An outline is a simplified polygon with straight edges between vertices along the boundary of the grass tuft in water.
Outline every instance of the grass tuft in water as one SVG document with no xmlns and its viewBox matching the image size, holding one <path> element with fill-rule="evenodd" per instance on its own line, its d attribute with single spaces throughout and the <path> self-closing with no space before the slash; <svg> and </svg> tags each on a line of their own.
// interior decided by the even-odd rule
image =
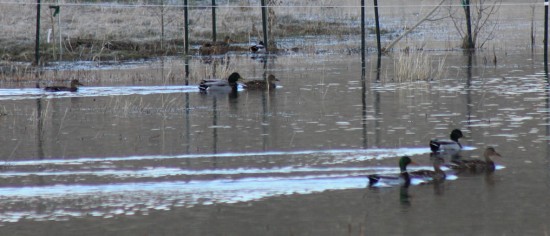
<svg viewBox="0 0 550 236">
<path fill-rule="evenodd" d="M 441 78 L 444 74 L 445 70 L 445 58 L 435 59 L 431 56 L 426 54 L 422 51 L 414 51 L 407 51 L 399 54 L 399 55 L 394 61 L 394 67 L 395 81 L 398 82 L 426 81 L 433 80 Z"/>
</svg>

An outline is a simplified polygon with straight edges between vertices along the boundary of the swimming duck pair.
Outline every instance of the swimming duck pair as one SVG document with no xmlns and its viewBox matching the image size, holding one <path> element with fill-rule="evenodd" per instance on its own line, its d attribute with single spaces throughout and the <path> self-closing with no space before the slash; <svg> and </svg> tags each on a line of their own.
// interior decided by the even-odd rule
<svg viewBox="0 0 550 236">
<path fill-rule="evenodd" d="M 472 159 L 468 160 L 454 159 L 451 164 L 448 165 L 449 168 L 456 169 L 467 169 L 475 171 L 478 170 L 482 170 L 495 171 L 495 166 L 494 162 L 490 157 L 502 157 L 493 147 L 487 147 L 484 152 L 483 157 L 484 155 L 485 160 Z M 462 149 L 462 145 L 460 144 L 459 139 L 464 137 L 463 133 L 458 129 L 453 129 L 450 135 L 450 140 L 444 139 L 432 139 L 429 144 L 433 155 L 449 155 L 453 156 L 458 154 L 458 152 Z"/>
<path fill-rule="evenodd" d="M 214 79 L 202 80 L 199 85 L 199 89 L 201 92 L 205 92 L 208 90 L 236 90 L 238 85 L 238 81 L 243 80 L 239 73 L 234 72 L 225 80 Z M 269 75 L 267 80 L 251 80 L 243 82 L 242 84 L 245 89 L 252 90 L 258 90 L 275 89 L 276 87 L 275 81 L 280 81 L 273 75 Z"/>
</svg>

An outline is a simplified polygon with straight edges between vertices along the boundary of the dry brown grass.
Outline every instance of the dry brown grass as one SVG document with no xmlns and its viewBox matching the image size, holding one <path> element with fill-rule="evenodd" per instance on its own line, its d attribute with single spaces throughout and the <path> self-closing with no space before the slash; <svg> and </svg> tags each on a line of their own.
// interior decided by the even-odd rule
<svg viewBox="0 0 550 236">
<path fill-rule="evenodd" d="M 64 57 L 68 60 L 123 60 L 162 55 L 173 55 L 182 51 L 183 39 L 183 12 L 181 6 L 167 5 L 163 7 L 150 5 L 140 6 L 146 1 L 137 1 L 128 6 L 119 6 L 112 4 L 99 4 L 75 5 L 73 1 L 60 0 L 61 10 L 61 23 L 62 43 L 65 53 Z M 357 5 L 356 1 L 348 0 L 339 1 L 333 0 L 326 0 L 309 3 L 295 0 L 285 2 L 272 7 L 273 15 L 276 21 L 271 24 L 274 39 L 310 35 L 356 35 L 360 30 L 349 21 L 358 21 L 360 13 L 356 8 L 347 6 Z M 33 61 L 34 52 L 35 0 L 24 0 L 14 4 L 2 4 L 0 12 L 4 17 L 0 18 L 3 33 L 0 37 L 0 44 L 11 44 L 10 49 L 6 48 L 1 51 L 1 60 L 12 60 Z M 218 39 L 229 36 L 236 42 L 247 44 L 262 37 L 260 6 L 250 5 L 245 1 L 234 3 L 217 5 Z M 195 6 L 189 9 L 191 43 L 198 44 L 211 39 L 211 8 Z M 59 44 L 57 34 L 52 36 L 52 44 L 45 43 L 48 29 L 53 28 L 58 31 L 57 19 L 52 21 L 50 10 L 46 1 L 42 7 L 41 20 L 42 56 L 45 61 L 53 60 L 58 52 L 54 47 Z M 168 46 L 160 50 L 161 30 L 161 15 L 164 19 L 164 44 Z"/>
<path fill-rule="evenodd" d="M 130 5 L 123 6 L 112 4 L 96 4 L 78 5 L 78 0 L 58 0 L 61 5 L 61 21 L 64 55 L 65 60 L 125 60 L 183 53 L 183 8 L 179 5 L 156 6 L 150 5 L 143 6 L 145 0 L 129 1 Z M 276 46 L 283 49 L 297 48 L 304 52 L 316 52 L 346 44 L 346 50 L 336 49 L 336 52 L 357 52 L 360 19 L 359 0 L 327 0 L 313 1 L 289 0 L 271 6 L 273 19 L 270 37 L 278 42 L 287 40 L 284 44 Z M 34 0 L 0 2 L 0 33 L 0 60 L 11 61 L 34 61 L 34 33 L 36 8 Z M 256 41 L 262 37 L 261 16 L 260 5 L 254 2 L 242 0 L 236 1 L 220 2 L 217 9 L 218 40 L 228 35 L 237 43 L 245 46 L 252 41 Z M 421 15 L 435 4 L 438 0 L 414 1 L 387 0 L 379 2 L 385 41 L 389 41 L 403 30 L 415 23 Z M 529 27 L 517 27 L 523 18 L 528 25 L 531 20 L 531 8 L 527 6 L 511 6 L 503 5 L 497 15 L 505 22 L 511 22 L 498 27 L 495 39 L 487 44 L 488 49 L 497 45 L 496 49 L 524 45 L 529 48 L 530 40 L 527 36 L 521 41 L 522 35 L 529 35 Z M 398 44 L 396 50 L 407 47 L 421 40 L 428 43 L 430 48 L 441 49 L 457 48 L 462 40 L 449 25 L 450 21 L 443 18 L 439 20 L 426 22 L 416 31 L 429 33 L 418 35 L 413 34 Z M 190 16 L 190 40 L 192 44 L 198 45 L 211 39 L 211 10 L 208 6 L 209 1 L 191 1 Z M 45 43 L 47 32 L 52 26 L 57 27 L 57 20 L 51 21 L 51 12 L 47 6 L 51 3 L 57 4 L 57 0 L 43 1 L 42 14 L 42 58 L 46 61 L 54 60 L 54 56 L 57 52 L 53 47 L 59 43 L 49 44 Z M 339 44 L 331 44 L 310 42 L 304 43 L 303 37 L 321 37 L 326 35 L 335 36 Z M 371 3 L 367 1 L 367 27 L 372 28 L 374 24 Z M 164 42 L 161 50 L 161 15 L 164 20 Z M 375 43 L 370 36 L 366 45 L 374 48 Z M 534 19 L 542 19 L 540 11 L 536 11 Z M 504 42 L 510 39 L 521 39 L 516 43 Z M 541 27 L 536 27 L 536 34 L 541 35 Z M 511 16 L 513 21 L 505 21 L 506 16 Z M 539 26 L 541 22 L 536 20 L 535 24 Z M 442 17 L 443 11 L 435 18 Z M 53 35 L 53 40 L 57 40 L 57 35 Z M 445 38 L 441 39 L 441 35 L 449 35 Z"/>
<path fill-rule="evenodd" d="M 425 81 L 439 79 L 444 75 L 445 71 L 445 58 L 436 59 L 432 56 L 424 53 L 423 51 L 419 51 L 413 50 L 414 51 L 401 52 L 394 61 L 394 74 L 396 82 Z"/>
</svg>

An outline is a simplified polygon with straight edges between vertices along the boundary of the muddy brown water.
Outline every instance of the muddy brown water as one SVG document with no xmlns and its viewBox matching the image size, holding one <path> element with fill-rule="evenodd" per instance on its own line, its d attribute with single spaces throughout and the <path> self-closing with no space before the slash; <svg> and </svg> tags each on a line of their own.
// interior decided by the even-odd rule
<svg viewBox="0 0 550 236">
<path fill-rule="evenodd" d="M 545 77 L 540 55 L 521 52 L 510 53 L 499 59 L 498 65 L 484 64 L 483 55 L 474 56 L 471 69 L 463 53 L 435 53 L 434 57 L 446 57 L 446 75 L 431 82 L 392 82 L 392 58 L 383 57 L 380 81 L 376 80 L 376 60 L 370 57 L 364 79 L 357 56 L 282 56 L 268 63 L 268 71 L 280 79 L 280 87 L 270 92 L 239 90 L 236 97 L 225 94 L 200 94 L 195 85 L 184 85 L 180 81 L 139 84 L 88 85 L 76 93 L 47 94 L 35 88 L 1 88 L 1 155 L 3 166 L 0 176 L 0 235 L 196 235 L 544 235 L 548 233 L 549 155 L 550 126 L 548 81 Z M 447 137 L 452 128 L 461 128 L 465 133 L 463 157 L 479 157 L 484 147 L 493 145 L 504 157 L 498 162 L 503 168 L 490 175 L 478 174 L 460 175 L 441 184 L 414 185 L 407 189 L 392 187 L 367 188 L 366 173 L 397 173 L 397 159 L 403 155 L 409 155 L 424 168 L 430 167 L 428 142 L 431 137 Z M 260 78 L 263 71 L 261 62 L 249 61 L 238 68 L 245 77 Z"/>
</svg>

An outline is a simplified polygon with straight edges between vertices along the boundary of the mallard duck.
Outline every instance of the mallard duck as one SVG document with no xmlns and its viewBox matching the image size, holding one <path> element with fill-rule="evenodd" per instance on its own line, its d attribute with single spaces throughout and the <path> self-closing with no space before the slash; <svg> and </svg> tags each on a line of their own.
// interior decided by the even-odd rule
<svg viewBox="0 0 550 236">
<path fill-rule="evenodd" d="M 413 163 L 409 156 L 404 156 L 399 159 L 400 174 L 398 176 L 394 176 L 380 175 L 376 174 L 368 175 L 367 177 L 369 180 L 369 186 L 373 186 L 373 185 L 378 183 L 382 180 L 386 180 L 391 181 L 393 182 L 398 181 L 402 182 L 405 186 L 409 187 L 411 181 L 409 173 L 407 171 L 407 166 L 412 163 Z"/>
<path fill-rule="evenodd" d="M 485 160 L 474 159 L 462 160 L 453 161 L 452 163 L 447 165 L 447 167 L 457 170 L 470 170 L 475 172 L 480 171 L 495 171 L 495 164 L 491 157 L 503 157 L 492 147 L 487 147 L 485 150 L 483 155 Z"/>
<path fill-rule="evenodd" d="M 411 180 L 414 179 L 420 180 L 421 183 L 428 182 L 444 180 L 446 178 L 446 174 L 440 169 L 442 161 L 439 159 L 434 160 L 434 170 L 427 170 L 407 171 L 407 165 L 415 163 L 407 156 L 402 156 L 399 161 L 400 172 L 399 176 L 386 176 L 375 174 L 367 176 L 369 180 L 369 186 L 372 186 L 382 180 L 386 180 L 389 182 L 394 182 L 399 181 L 405 186 L 411 185 Z"/>
<path fill-rule="evenodd" d="M 78 86 L 83 84 L 78 81 L 80 80 L 74 79 L 72 81 L 71 79 L 70 87 L 62 86 L 53 86 L 45 87 L 44 90 L 50 92 L 57 92 L 66 91 L 75 92 L 78 90 Z"/>
<path fill-rule="evenodd" d="M 231 40 L 229 36 L 226 36 L 223 42 L 209 42 L 203 43 L 199 49 L 199 53 L 203 55 L 220 54 L 226 53 L 229 49 L 230 44 Z"/>
<path fill-rule="evenodd" d="M 462 148 L 462 146 L 459 141 L 460 138 L 464 137 L 462 131 L 458 129 L 453 129 L 450 135 L 450 140 L 448 139 L 432 139 L 429 144 L 430 148 L 433 153 L 444 153 L 455 154 L 459 152 Z"/>
<path fill-rule="evenodd" d="M 263 42 L 264 41 L 260 41 L 258 44 L 254 45 L 249 48 L 251 52 L 255 53 L 264 51 L 265 50 L 265 46 Z"/>
<path fill-rule="evenodd" d="M 439 181 L 443 180 L 447 177 L 446 176 L 445 172 L 441 169 L 441 166 L 444 161 L 442 158 L 436 157 L 433 161 L 433 166 L 434 170 L 421 170 L 413 171 L 409 172 L 409 175 L 413 178 L 418 178 L 430 181 Z"/>
<path fill-rule="evenodd" d="M 275 81 L 279 81 L 274 75 L 270 74 L 267 79 L 267 81 L 265 80 L 251 80 L 243 83 L 243 87 L 250 90 L 253 89 L 263 90 L 268 89 L 275 89 L 276 87 Z"/>
<path fill-rule="evenodd" d="M 227 80 L 210 79 L 206 80 L 202 80 L 199 85 L 199 89 L 201 92 L 205 92 L 208 90 L 217 90 L 236 91 L 237 89 L 237 81 L 241 79 L 243 79 L 242 78 L 239 73 L 235 72 L 229 76 Z"/>
</svg>

